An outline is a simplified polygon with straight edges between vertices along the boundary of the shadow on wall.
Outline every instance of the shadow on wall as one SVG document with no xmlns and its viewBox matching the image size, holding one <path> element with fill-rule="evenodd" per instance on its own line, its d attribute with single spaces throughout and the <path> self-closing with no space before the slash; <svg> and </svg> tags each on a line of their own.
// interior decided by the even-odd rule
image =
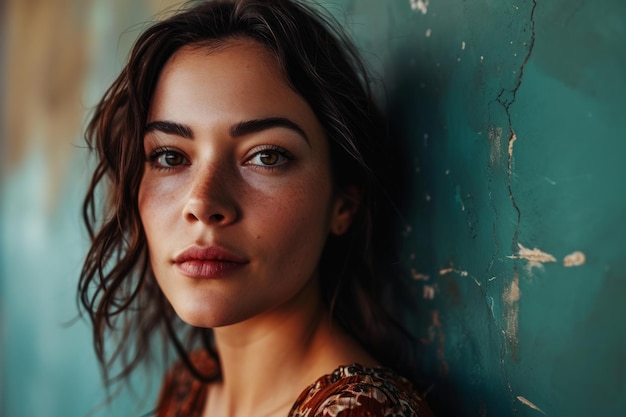
<svg viewBox="0 0 626 417">
<path fill-rule="evenodd" d="M 446 120 L 443 110 L 442 93 L 448 83 L 448 76 L 445 71 L 432 72 L 412 59 L 409 65 L 395 65 L 384 75 L 387 88 L 387 113 L 392 141 L 401 171 L 398 187 L 401 191 L 400 209 L 405 222 L 401 244 L 401 255 L 405 271 L 409 271 L 414 281 L 410 287 L 413 309 L 409 312 L 412 335 L 417 339 L 416 365 L 418 390 L 422 393 L 437 416 L 457 417 L 466 416 L 468 407 L 459 391 L 463 385 L 449 377 L 449 367 L 445 352 L 445 336 L 438 309 L 430 300 L 438 289 L 429 283 L 429 276 L 419 271 L 428 271 L 432 268 L 433 250 L 432 239 L 436 234 L 432 227 L 435 215 L 430 202 L 435 192 L 428 173 L 441 168 L 436 166 L 443 157 L 437 154 L 443 147 L 432 145 L 432 141 L 445 140 Z M 417 56 L 416 51 L 404 48 L 390 58 L 391 62 L 402 62 L 406 56 Z M 484 398 L 485 392 L 477 396 Z"/>
<path fill-rule="evenodd" d="M 455 323 L 449 314 L 465 302 L 461 299 L 477 296 L 466 310 L 470 313 L 475 312 L 477 317 L 491 313 L 484 302 L 475 299 L 485 299 L 485 294 L 468 294 L 458 284 L 458 276 L 467 276 L 467 272 L 453 268 L 439 269 L 438 249 L 456 246 L 455 240 L 446 241 L 438 227 L 446 227 L 445 215 L 438 211 L 432 199 L 443 199 L 444 190 L 434 177 L 449 170 L 444 165 L 450 159 L 450 155 L 462 151 L 453 149 L 455 139 L 450 139 L 448 125 L 450 118 L 446 111 L 444 92 L 450 88 L 450 74 L 442 67 L 437 72 L 416 61 L 408 66 L 392 66 L 392 71 L 385 76 L 389 89 L 387 111 L 393 140 L 403 173 L 400 187 L 404 194 L 401 208 L 407 224 L 402 237 L 402 259 L 413 280 L 412 291 L 413 309 L 410 313 L 413 334 L 417 339 L 417 379 L 418 387 L 437 416 L 454 417 L 491 415 L 492 410 L 511 410 L 510 400 L 502 391 L 508 382 L 502 372 L 491 368 L 490 359 L 496 362 L 501 354 L 500 345 L 486 338 L 480 341 L 469 335 L 474 329 L 461 329 L 462 322 Z M 498 340 L 502 331 L 496 320 L 483 322 L 485 333 Z M 392 62 L 402 62 L 402 57 L 419 55 L 408 48 L 391 58 Z M 463 350 L 449 349 L 453 339 L 461 339 Z M 463 210 L 474 219 L 479 214 L 469 213 L 470 204 Z M 463 204 L 456 200 L 451 199 L 453 205 Z"/>
</svg>

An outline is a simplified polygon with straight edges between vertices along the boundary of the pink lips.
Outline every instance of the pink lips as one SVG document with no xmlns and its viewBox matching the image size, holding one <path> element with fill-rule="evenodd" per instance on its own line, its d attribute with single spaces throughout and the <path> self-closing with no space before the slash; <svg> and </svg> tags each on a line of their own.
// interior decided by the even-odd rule
<svg viewBox="0 0 626 417">
<path fill-rule="evenodd" d="M 224 249 L 217 247 L 202 248 L 195 246 L 185 250 L 174 259 L 174 264 L 181 273 L 191 278 L 204 279 L 211 279 L 223 277 L 236 270 L 246 265 L 248 261 Z"/>
</svg>

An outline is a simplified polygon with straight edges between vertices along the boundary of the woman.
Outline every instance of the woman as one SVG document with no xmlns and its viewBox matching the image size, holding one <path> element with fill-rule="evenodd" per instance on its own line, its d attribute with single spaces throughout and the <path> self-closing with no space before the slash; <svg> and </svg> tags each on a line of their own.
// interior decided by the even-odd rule
<svg viewBox="0 0 626 417">
<path fill-rule="evenodd" d="M 382 306 L 382 279 L 373 272 L 374 207 L 381 196 L 385 130 L 369 90 L 367 74 L 351 43 L 314 9 L 292 0 L 233 0 L 198 3 L 149 28 L 136 42 L 126 66 L 97 107 L 87 130 L 87 140 L 97 150 L 98 163 L 85 203 L 85 219 L 93 241 L 79 282 L 80 297 L 94 324 L 95 349 L 108 381 L 125 377 L 155 349 L 154 335 L 165 334 L 181 358 L 166 377 L 156 411 L 156 416 L 286 416 L 429 415 L 426 405 L 416 394 L 408 381 L 391 370 L 404 371 L 404 332 Z M 108 187 L 103 221 L 98 221 L 98 188 L 103 181 Z M 114 352 L 105 351 L 105 336 L 116 331 L 119 336 Z M 107 370 L 120 360 L 121 374 L 111 378 Z"/>
</svg>

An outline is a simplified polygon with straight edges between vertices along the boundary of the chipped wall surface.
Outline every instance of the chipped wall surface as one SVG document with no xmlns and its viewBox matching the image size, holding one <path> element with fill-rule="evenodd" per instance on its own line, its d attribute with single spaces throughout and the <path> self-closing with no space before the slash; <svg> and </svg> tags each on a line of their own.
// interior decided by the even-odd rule
<svg viewBox="0 0 626 417">
<path fill-rule="evenodd" d="M 626 149 L 626 2 L 607 0 L 598 3 L 566 0 L 467 1 L 457 0 L 408 1 L 349 0 L 336 2 L 348 10 L 346 18 L 362 49 L 368 51 L 373 67 L 383 74 L 393 130 L 409 152 L 412 173 L 404 258 L 415 281 L 415 302 L 420 312 L 413 329 L 422 340 L 421 363 L 428 398 L 441 416 L 626 416 L 626 302 L 626 244 L 622 243 L 626 228 L 626 164 L 622 163 Z"/>
</svg>

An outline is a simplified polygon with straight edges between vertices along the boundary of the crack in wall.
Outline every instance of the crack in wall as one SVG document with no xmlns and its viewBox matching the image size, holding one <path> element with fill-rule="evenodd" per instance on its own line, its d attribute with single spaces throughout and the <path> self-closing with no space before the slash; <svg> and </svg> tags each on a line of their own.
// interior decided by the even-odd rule
<svg viewBox="0 0 626 417">
<path fill-rule="evenodd" d="M 533 0 L 529 18 L 530 30 L 530 38 L 527 52 L 521 64 L 515 84 L 511 89 L 502 88 L 498 94 L 495 101 L 501 105 L 505 112 L 509 130 L 507 160 L 507 190 L 509 198 L 517 216 L 512 243 L 512 250 L 517 249 L 521 220 L 521 211 L 512 189 L 512 182 L 514 147 L 517 137 L 513 124 L 510 108 L 516 101 L 517 94 L 522 83 L 526 66 L 532 54 L 534 48 L 536 35 L 535 28 L 535 13 L 537 5 L 537 0 Z M 520 415 L 517 405 L 521 402 L 515 394 L 506 368 L 507 356 L 507 351 L 510 351 L 513 360 L 519 360 L 518 351 L 517 333 L 519 329 L 518 316 L 519 312 L 519 273 L 517 264 L 514 264 L 513 279 L 510 288 L 506 289 L 504 294 L 505 320 L 505 327 L 499 326 L 498 321 L 493 317 L 495 323 L 502 333 L 500 356 L 500 364 L 505 382 L 511 397 L 512 412 L 516 416 Z M 516 295 L 518 299 L 514 302 L 512 295 Z M 494 227 L 494 240 L 496 232 Z M 517 291 L 513 291 L 516 287 Z"/>
<path fill-rule="evenodd" d="M 517 214 L 517 220 L 512 245 L 514 250 L 518 241 L 519 231 L 519 227 L 521 220 L 521 212 L 512 190 L 513 152 L 513 147 L 514 143 L 517 139 L 513 125 L 510 110 L 510 106 L 515 102 L 517 93 L 518 92 L 523 80 L 525 68 L 529 60 L 534 48 L 536 35 L 535 30 L 535 13 L 537 1 L 533 0 L 530 16 L 530 29 L 531 33 L 528 46 L 528 50 L 520 67 L 518 76 L 514 87 L 511 89 L 502 88 L 496 98 L 496 102 L 502 105 L 505 111 L 509 127 L 507 171 L 508 176 L 507 181 L 507 186 L 510 200 Z"/>
</svg>

